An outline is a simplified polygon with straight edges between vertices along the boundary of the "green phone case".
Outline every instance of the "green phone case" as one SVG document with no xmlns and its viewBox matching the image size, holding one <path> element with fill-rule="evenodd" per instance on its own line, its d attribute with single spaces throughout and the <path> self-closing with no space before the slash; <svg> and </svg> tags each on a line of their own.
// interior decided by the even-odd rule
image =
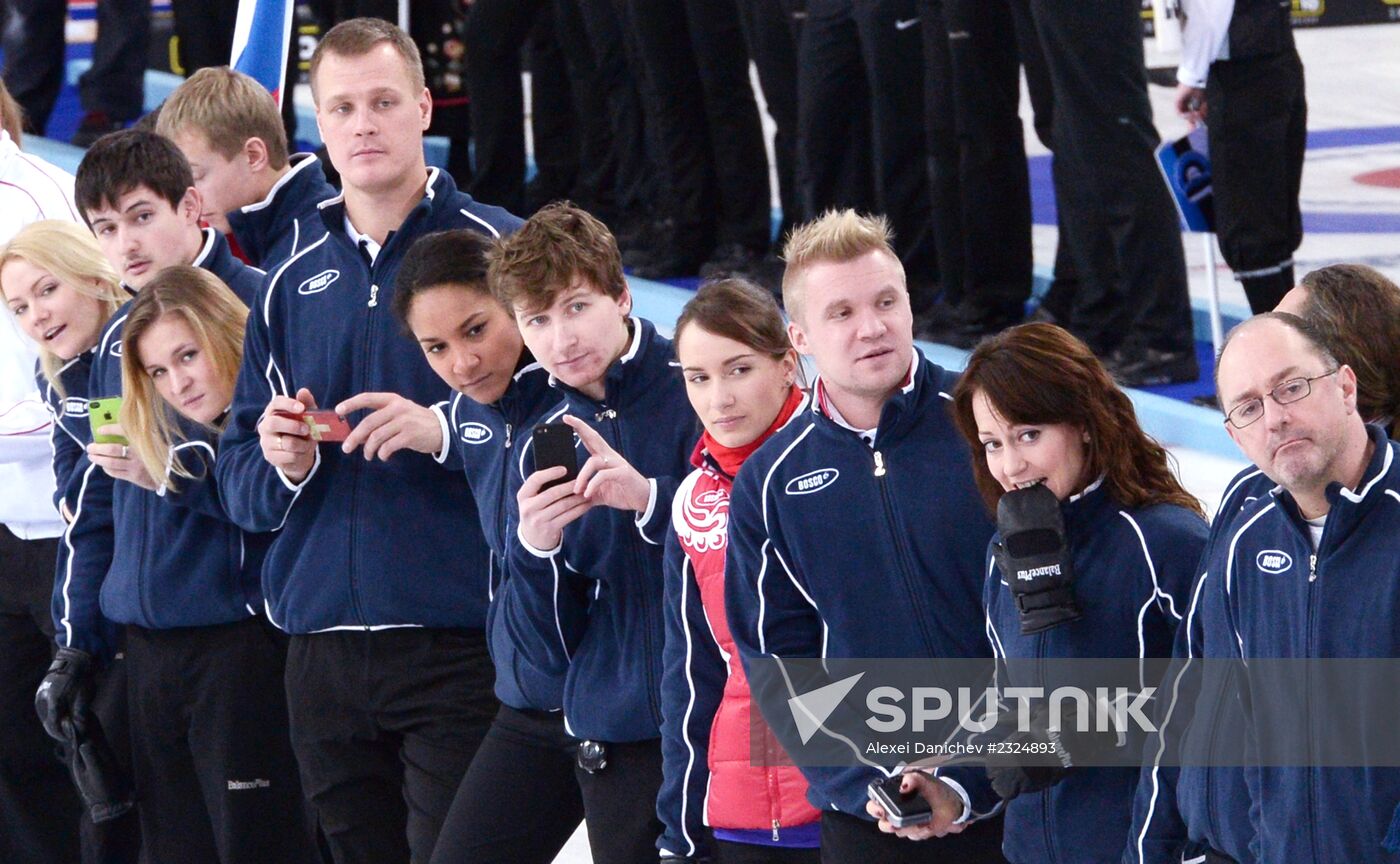
<svg viewBox="0 0 1400 864">
<path fill-rule="evenodd" d="M 111 443 L 125 445 L 129 443 L 126 438 L 116 435 L 100 435 L 97 430 L 104 426 L 118 423 L 122 401 L 120 396 L 88 400 L 89 420 L 94 443 Z"/>
</svg>

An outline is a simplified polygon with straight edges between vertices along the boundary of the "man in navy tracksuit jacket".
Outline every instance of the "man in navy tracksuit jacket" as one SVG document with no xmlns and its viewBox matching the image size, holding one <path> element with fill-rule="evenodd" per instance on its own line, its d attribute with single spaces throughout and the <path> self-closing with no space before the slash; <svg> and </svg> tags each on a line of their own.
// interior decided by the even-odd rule
<svg viewBox="0 0 1400 864">
<path fill-rule="evenodd" d="M 315 213 L 317 204 L 335 195 L 335 190 L 327 181 L 319 159 L 314 154 L 294 154 L 289 159 L 289 169 L 271 188 L 265 198 L 227 213 L 226 218 L 239 247 L 252 263 L 266 270 L 271 270 L 298 252 L 309 238 L 302 237 L 302 222 Z"/>
<path fill-rule="evenodd" d="M 327 200 L 301 228 L 305 246 L 270 276 L 249 322 L 233 415 L 218 465 L 234 519 L 249 530 L 280 530 L 263 570 L 268 613 L 276 625 L 294 635 L 289 651 L 288 676 L 292 730 L 308 791 L 334 847 L 376 861 L 407 855 L 402 827 L 407 819 L 414 856 L 427 857 L 455 788 L 495 707 L 490 692 L 491 670 L 482 632 L 488 603 L 488 551 L 469 488 L 447 480 L 429 455 L 400 453 L 391 462 L 371 462 L 333 446 L 315 447 L 310 472 L 296 482 L 266 460 L 258 435 L 271 399 L 296 395 L 332 406 L 356 394 L 389 391 L 424 405 L 438 402 L 443 386 L 415 348 L 404 342 L 387 307 L 398 263 L 415 238 L 431 231 L 465 227 L 497 234 L 513 230 L 520 221 L 499 208 L 483 206 L 457 191 L 451 177 L 434 169 L 417 204 L 371 259 L 347 232 L 347 205 L 343 196 Z M 400 688 L 377 693 L 345 690 L 337 676 L 367 660 L 365 684 Z M 388 739 L 344 745 L 338 739 L 373 728 Z M 408 782 L 418 813 L 406 815 L 397 785 Z M 362 779 L 366 760 L 385 786 L 371 789 Z M 421 768 L 404 771 L 397 762 L 401 745 L 404 760 Z"/>
<path fill-rule="evenodd" d="M 967 449 L 946 410 L 955 376 L 923 358 L 912 346 L 912 317 L 901 265 L 889 249 L 885 224 L 847 212 L 830 214 L 796 232 L 787 244 L 784 292 L 794 346 L 813 357 L 820 372 L 810 413 L 779 430 L 741 467 L 731 499 L 725 599 L 731 630 L 755 689 L 755 701 L 777 732 L 788 727 L 786 694 L 764 693 L 751 665 L 759 658 L 989 658 L 981 599 L 984 555 L 994 528 L 976 492 Z M 885 775 L 870 767 L 804 768 L 811 803 L 822 810 L 823 860 L 932 860 L 942 855 L 969 861 L 1000 860 L 1000 820 L 980 821 L 959 834 L 921 845 L 880 833 L 866 814 L 867 784 Z M 973 817 L 959 791 L 957 822 Z"/>
<path fill-rule="evenodd" d="M 519 537 L 511 546 L 508 567 L 511 580 L 519 580 L 520 604 L 502 610 L 514 617 L 507 625 L 518 633 L 554 623 L 559 649 L 570 659 L 563 695 L 566 729 L 577 738 L 606 745 L 612 765 L 597 772 L 578 771 L 588 823 L 599 826 L 589 833 L 596 860 L 637 860 L 638 850 L 652 854 L 659 829 L 653 805 L 661 779 L 660 737 L 663 630 L 663 545 L 669 526 L 670 504 L 699 434 L 675 360 L 673 344 L 644 319 L 631 318 L 628 350 L 606 370 L 604 398 L 597 400 L 556 379 L 554 383 L 565 402 L 548 420 L 556 422 L 566 413 L 585 422 L 623 459 L 652 483 L 649 507 L 636 513 L 599 505 L 565 528 L 561 544 L 551 551 L 532 548 Z M 522 454 L 527 477 L 535 471 L 532 441 Z M 593 837 L 594 832 L 615 832 L 615 842 Z M 581 443 L 578 448 L 580 465 L 590 456 Z"/>
<path fill-rule="evenodd" d="M 1379 427 L 1366 427 L 1356 410 L 1356 377 L 1349 367 L 1338 364 L 1311 326 L 1291 315 L 1258 315 L 1231 333 L 1218 362 L 1218 388 L 1235 443 L 1279 486 L 1238 514 L 1224 563 L 1225 611 L 1238 658 L 1390 658 L 1400 656 L 1400 583 L 1395 579 L 1400 531 L 1400 467 L 1395 466 L 1395 446 Z M 1304 767 L 1248 769 L 1258 857 L 1260 861 L 1397 861 L 1393 814 L 1400 795 L 1400 771 L 1391 767 L 1318 767 L 1313 760 L 1315 741 L 1343 742 L 1363 753 L 1367 741 L 1390 730 L 1363 723 L 1348 724 L 1335 709 L 1324 722 L 1317 703 L 1278 705 L 1277 690 L 1258 680 L 1257 673 L 1247 677 L 1242 694 L 1252 745 L 1258 748 L 1260 764 L 1300 765 Z M 1308 753 L 1274 751 L 1281 737 L 1307 741 Z M 1327 683 L 1310 677 L 1304 683 L 1312 694 L 1320 693 Z"/>
<path fill-rule="evenodd" d="M 382 406 L 351 421 L 376 425 L 408 401 L 428 406 L 442 399 L 443 386 L 416 348 L 403 340 L 390 309 L 398 265 L 418 235 L 464 227 L 496 237 L 516 229 L 519 219 L 460 193 L 447 173 L 426 169 L 421 140 L 433 113 L 416 47 L 402 30 L 380 19 L 344 20 L 324 35 L 311 61 L 313 98 L 330 162 L 341 172 L 343 195 L 320 202 L 317 213 L 297 221 L 300 250 L 270 274 L 249 321 L 238 385 L 217 466 L 233 519 L 249 530 L 279 530 L 263 569 L 267 614 L 291 635 L 286 672 L 291 732 L 306 791 L 332 853 L 339 862 L 428 861 L 458 784 L 497 708 L 485 635 L 489 556 L 469 489 L 444 474 L 431 456 L 408 451 L 375 461 L 345 445 L 317 444 L 300 415 L 318 406 L 358 415 L 357 405 Z"/>
</svg>

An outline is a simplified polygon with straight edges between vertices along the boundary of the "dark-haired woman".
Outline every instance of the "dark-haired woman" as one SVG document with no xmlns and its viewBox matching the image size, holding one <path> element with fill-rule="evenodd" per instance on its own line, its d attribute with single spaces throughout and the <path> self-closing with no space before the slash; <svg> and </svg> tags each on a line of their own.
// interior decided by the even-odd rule
<svg viewBox="0 0 1400 864">
<path fill-rule="evenodd" d="M 695 468 L 675 493 L 666 552 L 666 648 L 662 694 L 664 781 L 657 808 L 667 829 L 658 843 L 663 856 L 703 857 L 707 849 L 706 824 L 713 832 L 712 856 L 719 862 L 816 862 L 819 858 L 819 814 L 805 799 L 807 785 L 800 772 L 775 757 L 753 764 L 750 691 L 725 618 L 724 581 L 728 503 L 734 477 L 746 459 L 799 410 L 805 399 L 796 384 L 797 362 L 777 306 L 768 294 L 743 280 L 727 279 L 704 285 L 685 307 L 676 326 L 676 347 L 689 399 L 705 429 L 692 458 Z M 779 747 L 770 734 L 762 746 Z"/>
<path fill-rule="evenodd" d="M 1004 541 L 998 532 L 988 550 L 984 596 L 989 640 L 999 661 L 1023 658 L 1169 658 L 1207 532 L 1199 503 L 1183 489 L 1171 470 L 1165 450 L 1141 430 L 1130 401 L 1084 344 L 1059 327 L 1041 323 L 1016 326 L 978 345 L 953 394 L 956 424 L 974 451 L 974 478 L 993 512 L 1004 493 L 1043 483 L 1059 501 L 1072 571 L 1072 596 L 1079 617 L 1025 636 L 1016 600 L 991 551 Z M 1070 768 L 1055 784 L 1007 801 L 1003 853 L 1012 864 L 1106 864 L 1119 861 L 1127 845 L 1138 768 Z M 993 805 L 997 796 L 986 779 L 967 769 L 956 769 L 979 812 Z M 1011 685 L 1035 685 L 1037 681 L 1015 680 L 1027 667 L 1012 662 L 1007 667 Z M 922 838 L 918 828 L 895 832 Z"/>
</svg>

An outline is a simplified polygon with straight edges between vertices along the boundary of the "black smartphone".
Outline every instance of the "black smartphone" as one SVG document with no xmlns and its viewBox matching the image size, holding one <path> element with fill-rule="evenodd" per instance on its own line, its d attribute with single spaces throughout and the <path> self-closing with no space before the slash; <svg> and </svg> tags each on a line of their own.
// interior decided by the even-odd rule
<svg viewBox="0 0 1400 864">
<path fill-rule="evenodd" d="M 871 799 L 886 811 L 887 819 L 894 828 L 904 828 L 928 823 L 932 818 L 931 807 L 924 797 L 916 792 L 906 793 L 901 792 L 902 775 L 896 775 L 887 779 L 874 781 L 868 786 L 868 794 Z"/>
<path fill-rule="evenodd" d="M 571 483 L 578 477 L 579 469 L 576 450 L 574 429 L 565 423 L 548 423 L 535 426 L 532 434 L 535 468 L 538 471 L 562 465 L 566 470 L 564 477 L 546 484 L 545 489 L 567 482 Z"/>
</svg>

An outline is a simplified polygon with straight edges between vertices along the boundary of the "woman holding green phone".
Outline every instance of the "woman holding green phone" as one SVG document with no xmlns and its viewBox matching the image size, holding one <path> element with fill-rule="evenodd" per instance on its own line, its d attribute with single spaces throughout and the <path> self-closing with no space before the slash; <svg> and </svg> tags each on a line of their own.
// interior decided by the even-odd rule
<svg viewBox="0 0 1400 864">
<path fill-rule="evenodd" d="M 266 619 L 259 575 L 270 535 L 246 533 L 228 519 L 212 468 L 241 359 L 247 308 L 228 287 L 208 271 L 186 265 L 163 269 L 128 307 L 120 345 L 123 398 L 119 415 L 131 461 L 156 482 L 155 491 L 125 481 L 113 484 L 113 561 L 99 587 L 103 617 L 124 626 L 134 777 L 143 841 L 153 861 L 298 863 L 318 860 L 289 737 L 284 685 L 286 638 Z"/>
</svg>

